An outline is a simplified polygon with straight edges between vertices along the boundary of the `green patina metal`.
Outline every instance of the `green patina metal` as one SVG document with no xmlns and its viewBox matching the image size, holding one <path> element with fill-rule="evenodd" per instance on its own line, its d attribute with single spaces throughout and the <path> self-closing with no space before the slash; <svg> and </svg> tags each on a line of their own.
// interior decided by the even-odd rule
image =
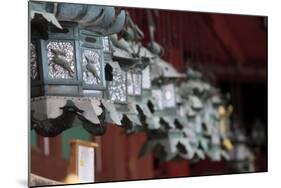
<svg viewBox="0 0 281 188">
<path fill-rule="evenodd" d="M 228 128 L 231 123 L 228 116 L 222 116 L 218 110 L 218 106 L 225 106 L 226 102 L 217 88 L 211 85 L 200 71 L 188 67 L 186 74 L 180 73 L 169 63 L 161 58 L 165 49 L 153 39 L 155 28 L 150 11 L 148 15 L 150 41 L 146 48 L 142 43 L 143 33 L 134 22 L 128 12 L 121 10 L 117 16 L 114 7 L 90 5 L 81 5 L 62 3 L 31 3 L 32 32 L 31 41 L 31 93 L 32 97 L 31 110 L 33 127 L 37 133 L 46 136 L 55 136 L 62 133 L 64 158 L 69 155 L 68 142 L 71 138 L 89 140 L 91 135 L 104 135 L 108 123 L 122 127 L 127 135 L 143 131 L 147 133 L 147 139 L 140 152 L 140 156 L 151 152 L 162 161 L 178 159 L 204 159 L 208 157 L 214 160 L 229 159 L 228 152 L 223 146 L 222 140 L 227 138 L 228 133 L 221 131 L 222 121 Z M 122 30 L 122 36 L 116 35 Z"/>
</svg>

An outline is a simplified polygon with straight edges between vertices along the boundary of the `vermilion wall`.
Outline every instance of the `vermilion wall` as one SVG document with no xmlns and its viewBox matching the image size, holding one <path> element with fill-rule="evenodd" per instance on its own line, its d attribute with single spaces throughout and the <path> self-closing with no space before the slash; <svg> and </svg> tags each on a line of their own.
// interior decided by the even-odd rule
<svg viewBox="0 0 281 188">
<path fill-rule="evenodd" d="M 138 154 L 140 149 L 142 145 L 146 140 L 146 136 L 144 133 L 140 133 L 127 136 L 122 133 L 123 129 L 113 125 L 109 125 L 107 131 L 105 135 L 101 137 L 100 146 L 97 150 L 97 152 L 101 152 L 101 167 L 100 172 L 97 172 L 97 176 L 96 180 L 99 182 L 112 181 L 126 180 L 145 179 L 149 179 L 154 177 L 154 173 L 152 160 L 152 156 L 148 155 L 142 158 L 138 158 Z"/>
</svg>

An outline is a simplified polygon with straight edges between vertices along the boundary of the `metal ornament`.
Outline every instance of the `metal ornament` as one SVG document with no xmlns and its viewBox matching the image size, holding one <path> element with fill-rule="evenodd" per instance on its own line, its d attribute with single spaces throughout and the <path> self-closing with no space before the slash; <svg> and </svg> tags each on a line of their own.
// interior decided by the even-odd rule
<svg viewBox="0 0 281 188">
<path fill-rule="evenodd" d="M 47 51 L 48 61 L 48 76 L 53 79 L 71 79 L 74 77 L 75 71 L 75 65 L 74 48 L 73 43 L 69 42 L 57 41 L 49 41 L 46 46 L 48 53 Z"/>
</svg>

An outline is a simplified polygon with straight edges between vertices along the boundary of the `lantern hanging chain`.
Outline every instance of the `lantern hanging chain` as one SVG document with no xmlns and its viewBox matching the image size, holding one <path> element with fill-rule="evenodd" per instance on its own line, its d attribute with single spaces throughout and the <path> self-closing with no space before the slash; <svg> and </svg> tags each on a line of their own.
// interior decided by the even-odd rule
<svg viewBox="0 0 281 188">
<path fill-rule="evenodd" d="M 152 14 L 150 10 L 147 10 L 147 17 L 148 25 L 150 40 L 152 42 L 154 42 L 155 25 Z"/>
<path fill-rule="evenodd" d="M 135 57 L 139 57 L 141 48 L 141 46 L 140 39 L 141 41 L 144 37 L 144 34 L 143 33 L 134 22 L 131 17 L 128 11 L 125 13 L 127 14 L 126 19 L 127 17 L 127 27 L 132 29 L 133 33 L 133 37 L 132 44 L 130 47 L 133 52 L 133 54 Z M 138 46 L 137 47 L 137 51 L 135 51 L 134 45 Z"/>
<path fill-rule="evenodd" d="M 158 54 L 160 57 L 164 55 L 164 48 L 155 42 L 155 34 L 156 28 L 155 24 L 151 10 L 147 10 L 147 19 L 149 34 L 151 47 L 154 48 L 160 48 L 160 53 Z M 157 13 L 159 12 L 155 13 L 155 14 L 159 14 Z"/>
<path fill-rule="evenodd" d="M 53 8 L 53 14 L 56 16 L 54 17 L 58 17 L 58 8 L 59 4 L 56 2 L 55 1 Z"/>
</svg>

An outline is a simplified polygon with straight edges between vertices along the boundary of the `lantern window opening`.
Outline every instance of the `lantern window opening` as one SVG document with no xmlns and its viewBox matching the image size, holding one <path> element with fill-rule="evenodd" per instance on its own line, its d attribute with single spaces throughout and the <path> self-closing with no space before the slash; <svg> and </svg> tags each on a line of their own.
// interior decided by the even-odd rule
<svg viewBox="0 0 281 188">
<path fill-rule="evenodd" d="M 172 108 L 176 107 L 176 101 L 175 90 L 175 86 L 172 84 L 165 84 L 167 85 L 163 85 L 161 89 L 162 90 L 163 100 L 163 104 L 164 108 Z"/>
<path fill-rule="evenodd" d="M 135 96 L 141 96 L 142 94 L 142 74 L 140 73 L 135 72 L 131 71 L 127 71 L 127 87 L 128 95 Z"/>
<path fill-rule="evenodd" d="M 48 73 L 48 77 L 51 79 L 76 79 L 76 74 L 77 70 L 76 63 L 75 47 L 74 41 L 61 39 L 52 39 L 47 41 L 46 40 L 46 45 L 45 47 L 47 51 Z"/>
<path fill-rule="evenodd" d="M 142 88 L 145 89 L 150 89 L 151 87 L 151 79 L 150 66 L 145 66 L 147 67 L 143 69 L 142 72 Z"/>
<path fill-rule="evenodd" d="M 112 81 L 108 81 L 107 84 L 108 95 L 109 99 L 115 102 L 116 103 L 126 103 L 127 101 L 127 76 L 126 72 L 119 68 L 115 67 L 113 67 L 113 79 Z"/>
</svg>

